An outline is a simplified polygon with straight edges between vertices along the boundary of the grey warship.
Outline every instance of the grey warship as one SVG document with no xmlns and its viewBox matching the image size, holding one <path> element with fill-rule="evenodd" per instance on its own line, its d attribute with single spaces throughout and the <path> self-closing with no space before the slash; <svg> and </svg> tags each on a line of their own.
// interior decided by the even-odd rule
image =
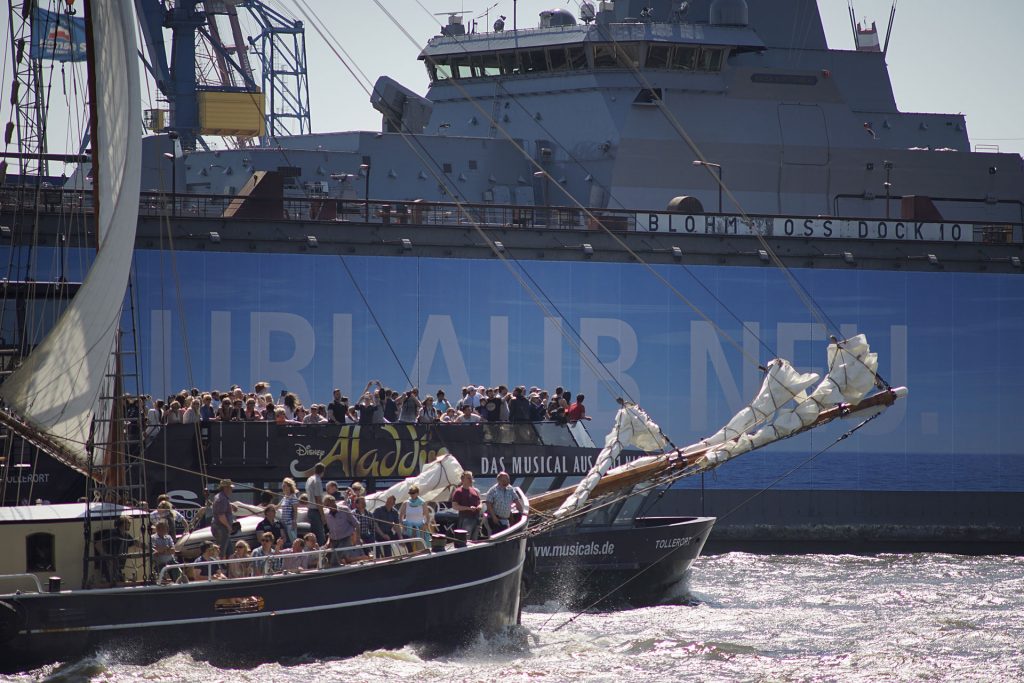
<svg viewBox="0 0 1024 683">
<path fill-rule="evenodd" d="M 136 251 L 138 315 L 151 334 L 140 350 L 157 396 L 195 382 L 211 387 L 266 379 L 307 396 L 329 396 L 332 385 L 351 387 L 394 363 L 371 337 L 386 328 L 417 385 L 455 390 L 477 379 L 571 386 L 585 394 L 597 425 L 614 412 L 614 398 L 601 390 L 605 371 L 680 440 L 704 436 L 739 408 L 760 376 L 705 321 L 666 293 L 603 228 L 608 228 L 738 340 L 744 352 L 761 357 L 761 343 L 811 370 L 822 366 L 806 343 L 826 339 L 826 325 L 805 310 L 758 241 L 766 238 L 839 330 L 868 331 L 885 352 L 889 380 L 915 387 L 914 399 L 838 446 L 820 437 L 787 443 L 645 503 L 643 514 L 718 516 L 710 547 L 864 547 L 1004 549 L 1019 545 L 1024 507 L 1023 426 L 1005 415 L 1023 372 L 1013 342 L 1024 330 L 1024 282 L 1021 278 L 1024 172 L 1019 155 L 973 152 L 963 115 L 899 112 L 877 35 L 863 28 L 853 52 L 828 48 L 816 2 L 621 0 L 543 12 L 535 26 L 476 31 L 455 14 L 419 55 L 431 82 L 423 96 L 385 76 L 377 81 L 370 104 L 382 114 L 382 130 L 269 136 L 264 144 L 232 150 L 203 150 L 194 129 L 171 120 L 169 132 L 144 139 L 144 191 L 174 194 L 176 276 L 203 286 L 182 291 L 183 305 L 169 305 L 165 291 L 172 274 L 160 251 L 163 204 L 143 209 Z M 484 481 L 503 467 L 529 492 L 542 491 L 576 474 L 563 459 L 519 456 L 512 450 L 501 462 L 481 459 Z M 484 229 L 544 293 L 563 322 L 536 311 L 474 228 Z M 576 331 L 608 369 L 600 372 L 574 358 L 558 333 L 565 327 Z M 185 368 L 182 340 L 170 331 L 182 321 L 203 349 Z M 258 273 L 251 295 L 238 296 L 231 287 Z M 284 197 L 261 216 L 259 197 Z M 309 446 L 297 438 L 290 447 L 298 454 Z M 407 381 L 396 368 L 387 383 Z"/>
</svg>

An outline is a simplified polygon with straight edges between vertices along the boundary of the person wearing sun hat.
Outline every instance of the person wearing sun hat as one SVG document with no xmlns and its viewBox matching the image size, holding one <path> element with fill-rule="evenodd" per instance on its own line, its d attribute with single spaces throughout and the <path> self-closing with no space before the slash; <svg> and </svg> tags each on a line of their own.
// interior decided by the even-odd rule
<svg viewBox="0 0 1024 683">
<path fill-rule="evenodd" d="M 219 491 L 213 500 L 211 529 L 213 534 L 215 543 L 222 548 L 228 547 L 232 526 L 234 522 L 230 495 L 233 487 L 233 482 L 229 479 L 221 479 L 218 486 Z"/>
</svg>

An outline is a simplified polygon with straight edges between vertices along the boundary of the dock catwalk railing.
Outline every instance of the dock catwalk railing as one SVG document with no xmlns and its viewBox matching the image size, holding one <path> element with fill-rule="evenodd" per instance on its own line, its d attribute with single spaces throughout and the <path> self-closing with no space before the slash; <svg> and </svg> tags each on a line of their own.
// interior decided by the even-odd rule
<svg viewBox="0 0 1024 683">
<path fill-rule="evenodd" d="M 733 214 L 686 214 L 660 210 L 623 210 L 597 209 L 586 211 L 573 207 L 489 204 L 462 204 L 401 200 L 365 200 L 318 196 L 290 196 L 272 198 L 142 192 L 140 196 L 139 219 L 167 217 L 179 222 L 191 219 L 214 219 L 232 222 L 252 220 L 325 225 L 367 225 L 455 227 L 478 225 L 483 228 L 630 232 L 659 234 L 740 236 L 758 234 L 766 236 L 824 240 L 834 238 L 912 242 L 968 242 L 986 244 L 1024 244 L 1024 203 L 1016 200 L 994 202 L 1007 215 L 1013 215 L 1015 220 L 992 220 L 980 216 L 994 204 L 979 200 L 979 218 L 968 220 L 923 221 L 910 218 L 874 218 L 851 216 L 754 215 L 747 221 Z M 0 188 L 0 214 L 20 215 L 92 213 L 92 194 L 83 191 L 24 187 Z"/>
</svg>

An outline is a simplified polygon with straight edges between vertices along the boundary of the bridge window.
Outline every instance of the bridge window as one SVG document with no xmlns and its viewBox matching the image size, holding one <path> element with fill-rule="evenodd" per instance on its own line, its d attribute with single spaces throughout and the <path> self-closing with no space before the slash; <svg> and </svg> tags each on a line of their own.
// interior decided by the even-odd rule
<svg viewBox="0 0 1024 683">
<path fill-rule="evenodd" d="M 497 55 L 500 70 L 502 75 L 511 75 L 517 73 L 518 65 L 518 60 L 515 52 L 504 52 Z"/>
<path fill-rule="evenodd" d="M 498 55 L 493 53 L 485 53 L 472 57 L 474 76 L 479 77 L 493 77 L 501 75 L 501 66 L 499 62 Z"/>
<path fill-rule="evenodd" d="M 594 45 L 594 68 L 634 68 L 639 66 L 639 44 L 633 43 L 616 43 L 614 44 L 600 44 Z"/>
<path fill-rule="evenodd" d="M 544 49 L 439 56 L 425 59 L 431 82 L 444 81 L 452 78 L 461 79 L 488 78 L 556 71 L 579 71 L 591 69 L 639 69 L 642 55 L 646 68 L 688 71 L 717 72 L 721 70 L 727 48 L 716 47 L 685 46 L 656 43 L 648 45 L 641 43 L 602 43 L 589 46 L 582 45 Z"/>
<path fill-rule="evenodd" d="M 698 65 L 698 69 L 702 71 L 717 72 L 721 70 L 723 50 L 719 48 L 701 48 Z"/>
<path fill-rule="evenodd" d="M 568 64 L 565 49 L 563 48 L 556 48 L 548 51 L 548 55 L 551 71 L 560 71 L 568 69 Z"/>
<path fill-rule="evenodd" d="M 536 73 L 548 70 L 546 55 L 545 50 L 533 50 L 529 51 L 524 51 L 519 53 L 520 61 L 520 68 L 519 73 Z"/>
<path fill-rule="evenodd" d="M 447 80 L 452 77 L 452 71 L 450 65 L 444 60 L 436 60 L 428 58 L 425 61 L 429 77 L 431 82 Z"/>
<path fill-rule="evenodd" d="M 668 45 L 651 45 L 648 49 L 646 64 L 647 68 L 669 68 L 670 62 L 672 47 Z"/>
<path fill-rule="evenodd" d="M 459 79 L 467 79 L 471 78 L 473 74 L 469 56 L 463 55 L 461 56 L 451 56 L 450 61 L 453 77 Z"/>
<path fill-rule="evenodd" d="M 676 47 L 673 52 L 671 63 L 673 69 L 690 71 L 695 70 L 697 53 L 697 48 L 685 47 Z"/>
<path fill-rule="evenodd" d="M 567 58 L 569 66 L 572 70 L 585 70 L 589 68 L 588 64 L 586 50 L 582 47 L 568 47 L 566 50 Z"/>
<path fill-rule="evenodd" d="M 618 64 L 616 57 L 615 48 L 613 45 L 594 45 L 594 68 L 609 68 L 616 67 Z"/>
</svg>

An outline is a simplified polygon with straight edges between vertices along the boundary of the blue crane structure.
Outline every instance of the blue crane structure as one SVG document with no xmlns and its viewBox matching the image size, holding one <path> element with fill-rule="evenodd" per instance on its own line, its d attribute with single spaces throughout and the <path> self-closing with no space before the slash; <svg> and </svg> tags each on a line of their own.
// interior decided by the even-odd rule
<svg viewBox="0 0 1024 683">
<path fill-rule="evenodd" d="M 290 18 L 259 0 L 139 0 L 134 0 L 145 44 L 144 64 L 170 107 L 170 120 L 163 130 L 178 137 L 183 149 L 194 149 L 203 143 L 200 110 L 200 92 L 262 93 L 269 104 L 264 114 L 266 130 L 260 142 L 265 143 L 278 136 L 311 132 L 304 27 L 301 21 Z M 218 82 L 201 83 L 198 76 L 196 44 L 201 40 L 208 44 L 218 65 Z M 216 27 L 216 15 L 227 15 L 236 44 L 226 47 Z M 243 40 L 238 21 L 238 10 L 244 10 L 260 32 Z M 249 64 L 248 47 L 259 59 L 259 84 Z M 171 34 L 169 61 L 165 37 L 168 28 Z"/>
</svg>

